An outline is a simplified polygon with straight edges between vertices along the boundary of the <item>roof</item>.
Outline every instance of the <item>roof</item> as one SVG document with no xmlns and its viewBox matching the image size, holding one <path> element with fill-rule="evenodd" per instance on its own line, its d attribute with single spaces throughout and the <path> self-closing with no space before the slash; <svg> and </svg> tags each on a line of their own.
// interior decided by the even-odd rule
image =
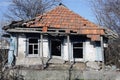
<svg viewBox="0 0 120 80">
<path fill-rule="evenodd" d="M 106 27 L 104 27 L 106 36 L 107 37 L 110 39 L 114 40 L 118 38 L 119 38 L 119 34 L 118 34 L 114 31 Z"/>
<path fill-rule="evenodd" d="M 99 26 L 85 19 L 79 15 L 70 10 L 66 7 L 62 5 L 60 5 L 56 7 L 50 11 L 47 12 L 42 15 L 40 15 L 36 17 L 32 20 L 31 20 L 27 22 L 23 24 L 25 24 L 27 28 L 42 28 L 43 33 L 44 32 L 45 32 L 49 31 L 47 30 L 51 28 L 58 29 L 64 29 L 66 33 L 76 32 L 74 33 L 79 34 L 81 34 L 86 35 L 92 39 L 92 40 L 96 40 L 100 39 L 100 35 L 104 35 L 105 33 L 104 34 L 104 29 L 99 27 Z"/>
<path fill-rule="evenodd" d="M 76 32 L 78 34 L 86 34 L 93 37 L 93 38 L 91 39 L 96 40 L 99 35 L 104 35 L 104 29 L 99 27 L 99 26 L 85 19 L 77 14 L 70 10 L 66 7 L 62 5 L 59 6 L 48 12 L 42 15 L 37 16 L 35 20 L 32 22 L 30 21 L 27 27 L 43 27 L 43 30 L 44 32 L 47 31 L 48 28 L 56 28 L 65 29 L 67 33 L 68 32 L 69 33 L 71 31 Z M 94 36 L 94 37 L 92 36 L 93 34 Z"/>
</svg>

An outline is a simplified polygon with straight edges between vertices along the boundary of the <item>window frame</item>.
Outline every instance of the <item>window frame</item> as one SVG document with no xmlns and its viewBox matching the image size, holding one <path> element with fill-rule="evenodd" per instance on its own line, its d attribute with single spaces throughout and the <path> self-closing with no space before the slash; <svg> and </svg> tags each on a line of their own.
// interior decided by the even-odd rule
<svg viewBox="0 0 120 80">
<path fill-rule="evenodd" d="M 27 40 L 27 57 L 39 57 L 39 53 L 40 51 L 39 47 L 40 47 L 39 43 L 40 39 L 35 37 L 28 37 Z M 30 43 L 29 40 L 32 39 L 37 39 L 37 43 Z M 32 50 L 33 53 L 31 55 L 30 52 L 29 48 L 31 44 L 32 46 L 32 48 L 33 52 Z M 37 45 L 38 49 L 34 49 L 34 44 L 35 45 Z M 34 51 L 35 50 L 37 50 L 37 54 L 34 53 Z"/>
<path fill-rule="evenodd" d="M 82 54 L 82 57 L 79 57 L 82 58 L 83 58 L 83 46 L 83 42 L 75 42 L 77 43 L 73 43 L 73 58 L 75 58 L 74 56 L 74 49 L 82 50 L 82 53 L 79 54 Z M 82 46 L 76 46 L 78 47 L 75 46 L 74 48 L 74 44 L 78 44 L 82 45 Z M 80 59 L 78 58 L 76 58 L 76 59 Z"/>
<path fill-rule="evenodd" d="M 71 60 L 74 61 L 78 61 L 79 63 L 79 61 L 83 62 L 84 60 L 84 52 L 85 43 L 83 42 L 72 42 L 72 58 Z M 73 45 L 76 43 L 82 43 L 82 47 L 76 47 L 77 50 L 78 48 L 82 49 L 82 55 L 83 57 L 81 58 L 74 58 L 74 46 Z"/>
</svg>

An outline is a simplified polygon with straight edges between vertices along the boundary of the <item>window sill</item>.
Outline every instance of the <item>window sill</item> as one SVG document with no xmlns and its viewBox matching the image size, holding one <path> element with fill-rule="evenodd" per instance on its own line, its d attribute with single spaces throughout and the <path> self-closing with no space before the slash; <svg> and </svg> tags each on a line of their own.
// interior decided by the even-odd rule
<svg viewBox="0 0 120 80">
<path fill-rule="evenodd" d="M 80 62 L 84 62 L 84 59 L 82 58 L 75 58 L 70 61 Z"/>
<path fill-rule="evenodd" d="M 35 57 L 39 57 L 39 55 L 38 54 L 34 55 L 36 54 L 29 54 L 26 56 L 31 58 Z"/>
</svg>

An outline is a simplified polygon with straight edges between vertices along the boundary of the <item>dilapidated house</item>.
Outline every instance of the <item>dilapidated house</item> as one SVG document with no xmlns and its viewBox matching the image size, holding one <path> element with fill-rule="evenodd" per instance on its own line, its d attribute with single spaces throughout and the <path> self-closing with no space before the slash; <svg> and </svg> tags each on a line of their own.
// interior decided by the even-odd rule
<svg viewBox="0 0 120 80">
<path fill-rule="evenodd" d="M 31 20 L 25 21 L 13 21 L 10 25 L 6 26 L 3 27 L 3 28 L 6 32 L 10 34 L 11 41 L 10 45 L 9 54 L 9 58 L 8 63 L 11 65 L 14 59 L 15 61 L 15 65 L 40 65 L 42 64 L 50 61 L 50 59 L 58 59 L 57 63 L 72 62 L 82 62 L 84 63 L 88 61 L 97 61 L 104 62 L 104 48 L 107 42 L 106 33 L 105 34 L 105 29 L 87 20 L 70 10 L 66 7 L 62 5 L 60 5 L 42 15 L 38 15 L 38 16 Z"/>
</svg>

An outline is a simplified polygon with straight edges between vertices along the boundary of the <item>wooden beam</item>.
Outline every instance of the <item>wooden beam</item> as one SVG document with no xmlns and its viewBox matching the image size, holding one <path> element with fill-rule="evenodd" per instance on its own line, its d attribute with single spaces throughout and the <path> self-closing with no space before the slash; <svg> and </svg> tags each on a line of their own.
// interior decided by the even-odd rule
<svg viewBox="0 0 120 80">
<path fill-rule="evenodd" d="M 58 31 L 52 32 L 53 31 L 49 32 L 50 31 L 46 32 L 39 31 L 29 30 L 18 30 L 12 29 L 8 29 L 7 32 L 11 33 L 9 32 L 13 33 L 11 32 L 20 33 L 38 33 L 49 34 L 53 34 L 57 35 L 55 34 L 61 35 L 59 34 L 68 35 L 66 34 L 75 35 L 85 35 L 87 34 L 83 34 L 71 33 L 59 32 Z"/>
<path fill-rule="evenodd" d="M 102 58 L 102 66 L 103 72 L 105 70 L 104 57 L 104 47 L 103 36 L 101 36 L 101 46 Z"/>
<path fill-rule="evenodd" d="M 41 57 L 42 65 L 42 69 L 44 69 L 44 64 L 43 51 L 43 34 L 40 34 L 40 37 L 41 41 L 40 39 L 41 43 L 40 48 Z"/>
<path fill-rule="evenodd" d="M 41 40 L 40 49 L 41 57 L 43 57 L 43 34 L 40 34 L 40 40 L 41 38 L 40 42 Z"/>
<path fill-rule="evenodd" d="M 67 35 L 67 39 L 68 49 L 68 56 L 69 62 L 71 58 L 70 49 L 70 37 L 71 36 Z"/>
</svg>

